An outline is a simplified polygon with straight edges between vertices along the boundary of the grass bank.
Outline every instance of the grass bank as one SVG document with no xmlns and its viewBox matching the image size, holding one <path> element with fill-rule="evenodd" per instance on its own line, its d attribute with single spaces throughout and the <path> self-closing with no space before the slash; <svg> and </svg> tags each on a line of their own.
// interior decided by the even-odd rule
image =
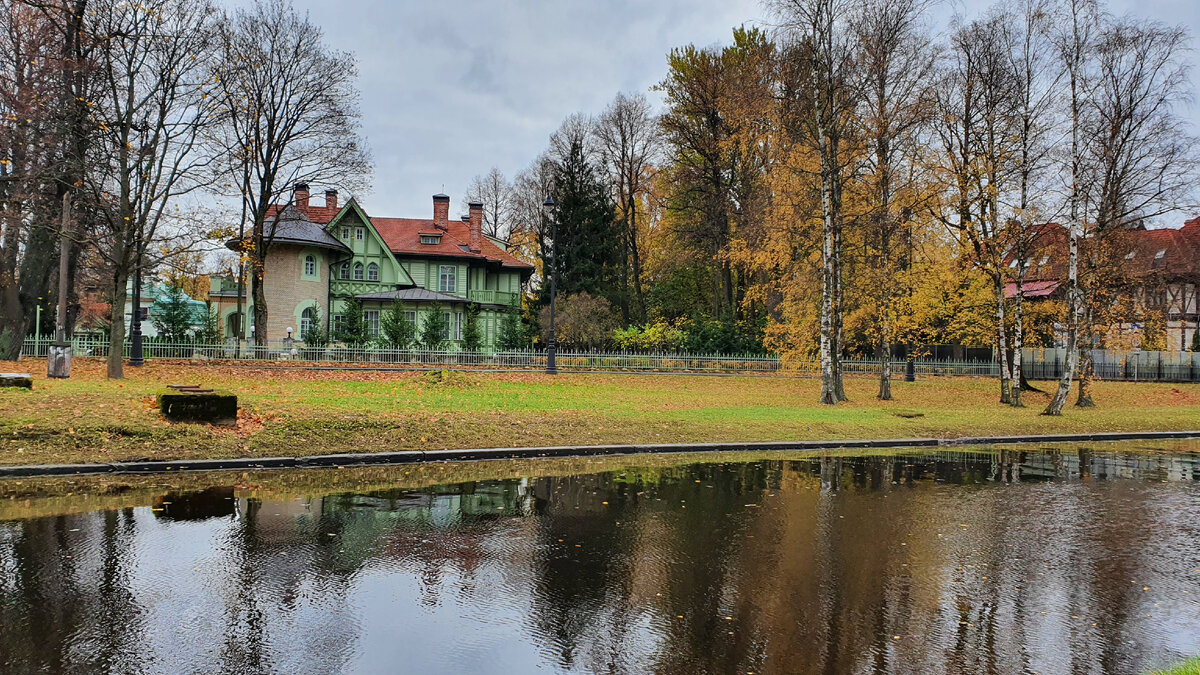
<svg viewBox="0 0 1200 675">
<path fill-rule="evenodd" d="M 895 401 L 883 403 L 874 399 L 875 383 L 868 379 L 846 381 L 850 403 L 834 407 L 816 405 L 819 382 L 805 378 L 563 374 L 555 377 L 532 373 L 417 373 L 285 370 L 156 362 L 139 369 L 127 368 L 125 381 L 106 381 L 102 361 L 77 359 L 70 381 L 45 380 L 43 362 L 0 363 L 0 371 L 34 371 L 34 391 L 0 390 L 0 463 L 7 465 L 317 454 L 391 450 L 631 443 L 770 441 L 1031 434 L 1114 431 L 1183 430 L 1200 429 L 1200 385 L 1100 382 L 1095 386 L 1096 409 L 1068 409 L 1061 419 L 1039 416 L 1047 395 L 1027 392 L 1025 409 L 1013 409 L 996 403 L 996 382 L 973 378 L 930 379 L 893 385 Z M 165 423 L 154 406 L 153 393 L 165 384 L 197 384 L 236 391 L 243 409 L 236 428 Z"/>
</svg>

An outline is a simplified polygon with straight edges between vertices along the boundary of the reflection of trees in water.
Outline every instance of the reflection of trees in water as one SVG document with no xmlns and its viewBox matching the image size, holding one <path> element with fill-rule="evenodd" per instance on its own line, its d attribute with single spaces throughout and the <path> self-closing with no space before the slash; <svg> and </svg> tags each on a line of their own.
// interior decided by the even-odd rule
<svg viewBox="0 0 1200 675">
<path fill-rule="evenodd" d="M 131 545 L 134 538 L 134 518 L 131 510 L 111 510 L 92 514 L 34 519 L 9 527 L 1 554 L 7 561 L 0 576 L 0 664 L 23 664 L 28 671 L 74 671 L 134 673 L 153 667 L 144 654 L 144 616 L 130 587 L 130 566 L 134 563 Z"/>
</svg>

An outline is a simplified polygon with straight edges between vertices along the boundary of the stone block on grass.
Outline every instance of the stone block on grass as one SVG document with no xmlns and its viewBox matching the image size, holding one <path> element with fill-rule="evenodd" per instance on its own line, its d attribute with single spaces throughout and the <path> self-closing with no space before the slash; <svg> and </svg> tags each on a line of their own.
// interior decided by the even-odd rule
<svg viewBox="0 0 1200 675">
<path fill-rule="evenodd" d="M 237 395 L 221 390 L 204 389 L 193 386 L 182 386 L 174 385 L 161 390 L 157 393 L 157 401 L 160 412 L 170 421 L 208 423 L 218 425 L 231 426 L 236 424 L 237 412 Z"/>
<path fill-rule="evenodd" d="M 26 373 L 0 373 L 0 388 L 21 388 L 31 390 L 33 386 L 33 380 L 31 375 Z"/>
</svg>

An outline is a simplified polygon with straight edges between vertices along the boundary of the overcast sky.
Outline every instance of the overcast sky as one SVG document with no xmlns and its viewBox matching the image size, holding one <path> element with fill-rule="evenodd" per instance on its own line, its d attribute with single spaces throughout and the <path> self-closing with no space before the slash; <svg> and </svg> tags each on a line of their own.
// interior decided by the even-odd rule
<svg viewBox="0 0 1200 675">
<path fill-rule="evenodd" d="M 546 147 L 549 135 L 573 112 L 599 113 L 618 91 L 651 93 L 647 90 L 665 76 L 667 51 L 689 43 L 704 45 L 728 42 L 733 26 L 761 23 L 765 16 L 757 0 L 443 0 L 436 2 L 413 0 L 294 0 L 296 7 L 324 28 L 327 42 L 335 48 L 355 52 L 359 63 L 364 133 L 373 152 L 375 168 L 372 192 L 358 197 L 370 215 L 431 218 L 431 195 L 443 190 L 452 197 L 451 217 L 465 212 L 464 193 L 472 178 L 496 166 L 511 179 Z M 1142 16 L 1187 25 L 1194 39 L 1200 29 L 1200 0 L 1111 0 L 1110 10 L 1119 14 L 1134 8 Z M 980 13 L 989 3 L 960 1 L 940 7 L 931 23 L 940 30 L 954 11 L 968 16 Z M 1187 112 L 1190 119 L 1200 121 L 1195 105 Z M 324 186 L 312 185 L 314 194 L 320 194 Z M 1194 65 L 1193 83 L 1200 72 Z M 1194 51 L 1191 62 L 1200 64 Z"/>
</svg>

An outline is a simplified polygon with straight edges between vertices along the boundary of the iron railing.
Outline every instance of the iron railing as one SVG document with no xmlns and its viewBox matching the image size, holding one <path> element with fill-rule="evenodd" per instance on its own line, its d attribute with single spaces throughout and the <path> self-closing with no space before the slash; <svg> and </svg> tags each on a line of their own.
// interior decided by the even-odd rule
<svg viewBox="0 0 1200 675">
<path fill-rule="evenodd" d="M 540 370 L 546 368 L 546 353 L 539 350 L 487 350 L 469 353 L 458 349 L 391 349 L 372 346 L 352 347 L 339 344 L 315 347 L 296 341 L 276 340 L 259 347 L 249 343 L 169 343 L 147 338 L 143 343 L 144 359 L 234 360 L 243 361 L 290 361 L 316 364 L 380 366 L 404 368 L 471 367 L 511 370 Z M 557 351 L 557 366 L 560 371 L 698 372 L 762 374 L 767 373 L 819 374 L 819 364 L 812 360 L 781 359 L 778 355 L 656 352 L 652 353 Z M 1092 350 L 1094 377 L 1105 380 L 1200 382 L 1200 353 L 1172 352 L 1124 352 Z M 999 364 L 994 361 L 915 359 L 912 368 L 917 377 L 961 376 L 999 378 Z M 1052 380 L 1060 377 L 1065 367 L 1065 349 L 1027 349 L 1023 351 L 1023 369 L 1027 380 Z M 857 377 L 877 377 L 881 362 L 874 358 L 848 358 L 841 361 L 844 374 Z M 76 356 L 106 358 L 109 353 L 109 341 L 93 338 L 77 338 L 72 344 Z M 22 348 L 23 357 L 46 357 L 51 339 L 27 339 Z M 905 376 L 907 363 L 902 359 L 893 359 L 891 376 L 898 380 Z M 127 340 L 123 355 L 130 354 Z"/>
</svg>

